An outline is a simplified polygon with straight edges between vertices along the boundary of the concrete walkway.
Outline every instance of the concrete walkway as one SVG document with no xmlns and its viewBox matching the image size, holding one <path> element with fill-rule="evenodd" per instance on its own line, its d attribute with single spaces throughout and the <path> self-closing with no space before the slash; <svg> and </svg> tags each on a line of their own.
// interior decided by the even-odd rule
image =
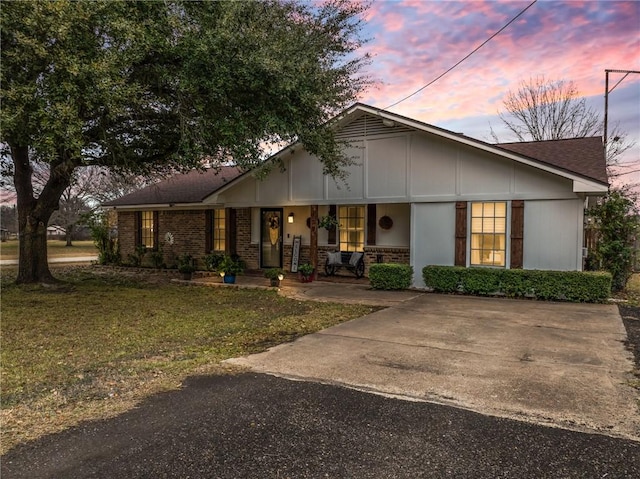
<svg viewBox="0 0 640 479">
<path fill-rule="evenodd" d="M 622 346 L 626 334 L 616 306 L 528 301 L 440 295 L 416 292 L 385 292 L 369 290 L 368 285 L 317 282 L 307 285 L 284 284 L 280 289 L 281 294 L 298 299 L 374 304 L 390 307 L 372 314 L 271 349 L 265 353 L 229 360 L 233 364 L 282 377 L 342 385 L 381 394 L 457 406 L 486 414 L 585 431 L 597 432 L 640 440 L 640 420 L 635 391 L 627 385 L 633 365 L 631 354 Z M 244 279 L 258 288 L 262 278 Z"/>
</svg>

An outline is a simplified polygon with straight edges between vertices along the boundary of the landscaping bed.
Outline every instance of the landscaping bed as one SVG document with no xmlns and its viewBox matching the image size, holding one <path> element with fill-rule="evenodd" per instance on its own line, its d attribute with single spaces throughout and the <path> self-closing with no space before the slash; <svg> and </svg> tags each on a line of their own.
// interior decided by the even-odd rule
<svg viewBox="0 0 640 479">
<path fill-rule="evenodd" d="M 625 347 L 633 353 L 635 365 L 634 374 L 637 379 L 633 382 L 633 386 L 640 391 L 640 307 L 624 305 L 619 305 L 619 311 L 623 321 L 627 334 L 627 341 L 625 341 Z"/>
</svg>

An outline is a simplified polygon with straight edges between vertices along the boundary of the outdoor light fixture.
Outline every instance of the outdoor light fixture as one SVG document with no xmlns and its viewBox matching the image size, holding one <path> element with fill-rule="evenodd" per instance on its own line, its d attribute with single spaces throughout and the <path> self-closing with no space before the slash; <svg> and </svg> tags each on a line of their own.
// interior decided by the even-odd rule
<svg viewBox="0 0 640 479">
<path fill-rule="evenodd" d="M 395 126 L 395 122 L 393 120 L 387 119 L 383 119 L 383 125 L 387 127 L 393 127 Z"/>
<path fill-rule="evenodd" d="M 278 276 L 278 280 L 281 281 L 284 279 L 284 275 L 283 274 L 279 274 Z"/>
<path fill-rule="evenodd" d="M 293 223 L 294 221 L 294 214 L 292 211 L 290 214 L 289 212 L 288 219 L 288 223 Z"/>
<path fill-rule="evenodd" d="M 220 274 L 219 272 L 220 276 L 224 278 L 225 274 L 225 272 L 220 272 Z"/>
</svg>

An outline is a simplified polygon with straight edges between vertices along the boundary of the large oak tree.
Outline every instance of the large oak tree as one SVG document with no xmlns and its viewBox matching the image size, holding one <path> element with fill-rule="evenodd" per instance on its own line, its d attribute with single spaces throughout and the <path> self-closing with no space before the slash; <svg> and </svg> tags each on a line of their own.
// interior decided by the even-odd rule
<svg viewBox="0 0 640 479">
<path fill-rule="evenodd" d="M 362 14 L 366 7 L 356 0 L 332 0 L 307 5 L 289 0 L 271 0 L 256 2 L 116 2 L 110 1 L 78 2 L 63 1 L 4 2 L 0 11 L 2 52 L 2 170 L 12 175 L 17 197 L 20 238 L 18 283 L 54 281 L 47 264 L 46 227 L 76 169 L 86 166 L 103 166 L 118 172 L 137 174 L 197 167 L 204 157 L 210 162 L 234 161 L 244 169 L 257 165 L 264 157 L 263 148 L 266 143 L 298 140 L 323 160 L 325 173 L 338 175 L 346 161 L 330 129 L 321 127 L 334 114 L 354 101 L 369 82 L 360 72 L 368 57 L 360 54 Z M 39 194 L 33 191 L 32 174 L 34 163 L 46 164 L 49 178 Z"/>
</svg>

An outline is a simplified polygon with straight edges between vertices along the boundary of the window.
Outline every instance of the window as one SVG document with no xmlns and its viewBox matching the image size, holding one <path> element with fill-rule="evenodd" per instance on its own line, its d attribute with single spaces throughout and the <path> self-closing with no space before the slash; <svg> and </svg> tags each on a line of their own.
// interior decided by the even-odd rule
<svg viewBox="0 0 640 479">
<path fill-rule="evenodd" d="M 506 218 L 507 206 L 506 202 L 480 202 L 471 204 L 471 255 L 470 266 L 495 266 L 504 267 L 506 263 Z"/>
<path fill-rule="evenodd" d="M 154 249 L 155 245 L 155 231 L 156 227 L 155 222 L 155 216 L 153 211 L 140 211 L 139 228 L 139 232 L 140 244 L 148 249 Z"/>
<path fill-rule="evenodd" d="M 340 241 L 340 250 L 345 251 L 363 251 L 365 238 L 365 222 L 364 218 L 365 210 L 364 206 L 340 206 L 338 214 Z"/>
<path fill-rule="evenodd" d="M 213 210 L 212 233 L 212 249 L 215 251 L 225 251 L 225 226 L 226 218 L 224 209 L 217 209 Z"/>
</svg>

